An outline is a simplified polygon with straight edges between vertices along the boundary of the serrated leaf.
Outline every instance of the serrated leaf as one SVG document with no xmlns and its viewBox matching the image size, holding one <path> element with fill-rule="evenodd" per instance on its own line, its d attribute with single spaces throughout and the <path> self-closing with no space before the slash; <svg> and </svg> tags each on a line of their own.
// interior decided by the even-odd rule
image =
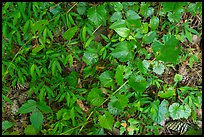
<svg viewBox="0 0 204 137">
<path fill-rule="evenodd" d="M 155 72 L 157 74 L 161 75 L 164 71 L 165 67 L 164 66 L 161 62 L 155 61 L 154 60 L 153 72 Z"/>
<path fill-rule="evenodd" d="M 36 106 L 36 101 L 32 100 L 29 100 L 21 106 L 18 111 L 20 114 L 23 114 L 31 112 L 35 109 L 37 105 Z"/>
<path fill-rule="evenodd" d="M 113 86 L 114 82 L 113 77 L 114 77 L 114 73 L 108 70 L 104 72 L 99 76 L 99 79 L 104 87 L 108 87 Z"/>
<path fill-rule="evenodd" d="M 132 75 L 129 80 L 129 82 L 128 82 L 131 87 L 136 91 L 140 92 L 140 93 L 144 92 L 147 87 L 148 83 L 145 78 L 141 75 L 136 75 L 138 76 Z"/>
<path fill-rule="evenodd" d="M 161 47 L 161 49 L 159 49 L 159 55 L 155 57 L 159 60 L 163 60 L 161 61 L 167 62 L 176 63 L 180 53 L 181 48 L 179 44 L 179 42 L 176 38 L 175 36 L 169 34 L 167 35 L 166 35 L 162 38 L 164 42 L 164 46 Z"/>
<path fill-rule="evenodd" d="M 119 66 L 116 68 L 115 78 L 118 85 L 122 85 L 123 83 L 123 73 L 125 69 L 125 66 L 121 65 L 117 65 Z"/>
<path fill-rule="evenodd" d="M 43 122 L 43 118 L 44 119 L 42 114 L 37 108 L 36 111 L 34 111 L 30 117 L 30 120 L 32 125 L 35 129 L 36 131 L 40 131 L 42 127 Z"/>
<path fill-rule="evenodd" d="M 152 30 L 156 30 L 157 29 L 159 25 L 159 21 L 158 17 L 154 16 L 150 19 L 150 27 Z"/>
<path fill-rule="evenodd" d="M 10 128 L 15 124 L 11 122 L 10 122 L 6 120 L 7 121 L 3 121 L 2 124 L 2 129 L 5 130 L 9 129 Z"/>
<path fill-rule="evenodd" d="M 191 110 L 189 106 L 187 105 L 183 105 L 185 106 L 181 105 L 180 107 L 179 103 L 173 103 L 169 108 L 170 116 L 171 116 L 173 120 L 184 118 L 187 119 L 191 114 Z"/>
<path fill-rule="evenodd" d="M 116 58 L 118 58 L 121 62 L 125 62 L 130 60 L 134 58 L 134 54 L 133 47 L 134 49 L 133 45 L 134 46 L 133 44 L 135 44 L 130 42 L 124 41 L 122 42 L 120 42 L 114 45 L 115 46 L 117 47 L 112 51 L 111 55 Z"/>
<path fill-rule="evenodd" d="M 93 89 L 89 92 L 88 97 L 88 99 L 93 106 L 95 106 L 99 107 L 101 104 L 102 106 L 102 104 L 104 100 L 104 98 L 101 90 L 97 88 L 91 88 Z"/>
<path fill-rule="evenodd" d="M 114 120 L 113 116 L 109 113 L 111 112 L 105 111 L 105 115 L 99 117 L 99 123 L 101 127 L 102 125 L 102 127 L 107 129 L 112 130 Z"/>
<path fill-rule="evenodd" d="M 75 34 L 77 30 L 78 27 L 76 26 L 71 28 L 70 28 L 65 32 L 64 32 L 62 36 L 63 36 L 63 38 L 67 40 L 71 40 Z"/>
<path fill-rule="evenodd" d="M 87 15 L 89 20 L 95 24 L 97 26 L 99 26 L 102 22 L 106 20 L 106 10 L 104 5 L 100 5 L 102 6 L 94 6 L 89 8 L 88 11 Z"/>
<path fill-rule="evenodd" d="M 118 94 L 118 95 L 112 97 L 110 101 L 111 106 L 112 106 L 118 109 L 119 110 L 123 111 L 125 107 L 126 107 L 128 103 L 128 99 L 126 95 L 122 95 Z"/>
<path fill-rule="evenodd" d="M 117 28 L 114 30 L 118 33 L 116 34 L 120 34 L 118 35 L 125 38 L 128 36 L 129 36 L 130 31 L 131 30 L 125 27 L 123 28 Z"/>
</svg>

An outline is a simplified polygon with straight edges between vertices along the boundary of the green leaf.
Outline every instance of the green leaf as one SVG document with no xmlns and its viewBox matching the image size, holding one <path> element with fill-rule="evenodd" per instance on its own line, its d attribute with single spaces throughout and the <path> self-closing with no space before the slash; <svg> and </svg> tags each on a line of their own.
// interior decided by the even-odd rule
<svg viewBox="0 0 204 137">
<path fill-rule="evenodd" d="M 90 44 L 91 42 L 94 38 L 94 36 L 93 36 L 89 38 L 86 42 L 84 46 L 84 48 L 87 48 Z"/>
<path fill-rule="evenodd" d="M 114 85 L 114 79 L 113 81 L 114 73 L 111 71 L 108 70 L 104 72 L 99 76 L 99 79 L 104 87 L 109 87 Z"/>
<path fill-rule="evenodd" d="M 36 111 L 34 111 L 30 117 L 30 120 L 32 125 L 36 131 L 40 131 L 42 127 L 43 122 L 43 118 L 44 119 L 42 114 L 37 108 Z"/>
<path fill-rule="evenodd" d="M 140 19 L 141 18 L 136 12 L 132 10 L 128 10 L 125 14 L 127 19 L 130 20 L 135 20 L 133 21 Z"/>
<path fill-rule="evenodd" d="M 114 10 L 117 11 L 121 11 L 123 8 L 123 4 L 122 6 L 121 2 L 115 2 L 113 3 L 114 7 Z"/>
<path fill-rule="evenodd" d="M 163 38 L 164 44 L 164 46 L 162 46 L 159 52 L 159 55 L 155 57 L 159 60 L 163 60 L 161 61 L 167 62 L 176 63 L 179 56 L 181 47 L 179 46 L 179 42 L 176 38 L 175 36 L 168 34 L 169 35 L 165 35 Z"/>
<path fill-rule="evenodd" d="M 180 107 L 179 103 L 173 103 L 169 108 L 170 116 L 171 116 L 173 120 L 184 118 L 187 119 L 191 114 L 191 110 L 189 106 L 187 105 L 183 105 L 185 106 L 181 105 Z"/>
<path fill-rule="evenodd" d="M 98 60 L 98 54 L 94 52 L 89 51 L 85 51 L 82 59 L 87 65 L 91 65 L 97 62 Z"/>
<path fill-rule="evenodd" d="M 178 74 L 177 73 L 174 77 L 174 81 L 177 82 L 181 81 L 182 79 L 182 75 Z"/>
<path fill-rule="evenodd" d="M 25 129 L 24 130 L 25 135 L 37 135 L 37 133 L 32 125 L 27 125 Z"/>
<path fill-rule="evenodd" d="M 87 15 L 89 20 L 93 23 L 96 25 L 94 26 L 98 26 L 103 23 L 106 19 L 106 9 L 104 5 L 99 5 L 101 6 L 94 6 L 89 8 L 88 11 Z"/>
<path fill-rule="evenodd" d="M 88 97 L 88 99 L 92 105 L 99 107 L 101 104 L 102 106 L 102 104 L 104 100 L 104 98 L 101 90 L 97 88 L 91 88 L 93 89 L 89 92 Z"/>
<path fill-rule="evenodd" d="M 128 28 L 124 27 L 125 28 L 116 28 L 115 30 L 119 35 L 120 36 L 126 38 L 128 35 L 129 37 L 130 30 Z"/>
<path fill-rule="evenodd" d="M 63 38 L 67 40 L 71 40 L 75 34 L 77 30 L 78 27 L 76 26 L 71 28 L 70 28 L 65 32 L 64 32 L 62 36 L 63 36 Z"/>
<path fill-rule="evenodd" d="M 150 27 L 152 30 L 156 30 L 157 29 L 159 25 L 159 21 L 158 17 L 154 16 L 150 19 Z"/>
<path fill-rule="evenodd" d="M 155 61 L 154 60 L 153 72 L 155 72 L 157 74 L 161 75 L 164 71 L 165 67 L 164 66 L 161 62 Z"/>
<path fill-rule="evenodd" d="M 36 106 L 36 101 L 32 100 L 29 100 L 20 107 L 18 112 L 21 114 L 23 114 L 31 112 L 35 109 L 37 105 Z"/>
<path fill-rule="evenodd" d="M 156 53 L 157 52 L 161 51 L 162 47 L 163 49 L 163 44 L 159 41 L 157 40 L 153 42 L 152 45 L 152 49 L 154 53 L 155 55 Z"/>
<path fill-rule="evenodd" d="M 113 116 L 109 113 L 111 112 L 105 111 L 105 115 L 99 117 L 99 123 L 101 127 L 102 125 L 102 127 L 107 129 L 112 130 L 114 120 Z"/>
<path fill-rule="evenodd" d="M 80 15 L 84 15 L 85 11 L 86 13 L 87 3 L 85 2 L 79 2 L 77 5 L 77 11 Z"/>
<path fill-rule="evenodd" d="M 74 87 L 77 86 L 78 80 L 78 73 L 76 71 L 72 71 L 67 77 L 66 81 L 67 81 L 69 85 Z"/>
<path fill-rule="evenodd" d="M 45 113 L 49 113 L 53 111 L 52 110 L 48 105 L 47 107 L 46 102 L 42 101 L 44 102 L 37 102 L 37 106 L 41 111 Z"/>
<path fill-rule="evenodd" d="M 156 32 L 154 31 L 152 31 L 150 32 L 143 37 L 142 40 L 145 44 L 149 44 L 153 42 L 156 36 Z"/>
<path fill-rule="evenodd" d="M 140 8 L 139 15 L 140 13 L 143 17 L 147 18 L 148 16 L 148 7 L 151 5 L 148 3 L 143 2 L 140 4 Z"/>
<path fill-rule="evenodd" d="M 125 62 L 133 59 L 134 57 L 134 48 L 133 50 L 134 46 L 134 42 L 131 42 L 124 41 L 120 42 L 114 45 L 114 47 L 117 47 L 112 51 L 111 55 L 116 58 L 118 58 L 121 62 Z"/>
<path fill-rule="evenodd" d="M 141 29 L 141 34 L 144 34 L 148 32 L 148 23 L 143 23 Z"/>
<path fill-rule="evenodd" d="M 10 128 L 15 124 L 11 122 L 10 122 L 6 120 L 7 121 L 3 121 L 2 124 L 2 129 L 5 130 L 9 129 Z"/>
<path fill-rule="evenodd" d="M 140 58 L 135 59 L 137 60 L 137 66 L 140 72 L 145 74 L 146 72 L 147 74 L 147 70 L 144 66 Z"/>
<path fill-rule="evenodd" d="M 126 106 L 127 106 L 128 102 L 128 97 L 125 95 L 116 94 L 118 95 L 111 97 L 110 103 L 111 105 L 112 106 L 118 109 L 119 110 L 123 111 Z"/>
<path fill-rule="evenodd" d="M 158 123 L 159 124 L 161 122 L 166 120 L 166 119 L 169 115 L 168 106 L 169 104 L 167 100 L 163 100 L 159 106 L 158 111 L 157 117 L 155 117 L 154 121 Z"/>
<path fill-rule="evenodd" d="M 140 92 L 140 93 L 144 92 L 147 87 L 148 83 L 145 78 L 141 75 L 136 75 L 138 76 L 132 75 L 129 80 L 129 82 L 128 82 L 131 87 L 136 91 Z"/>
<path fill-rule="evenodd" d="M 117 84 L 121 86 L 123 83 L 123 73 L 125 69 L 125 66 L 121 65 L 118 65 L 118 67 L 116 69 L 115 77 Z"/>
<path fill-rule="evenodd" d="M 159 96 L 162 98 L 169 98 L 176 95 L 175 90 L 174 88 L 170 87 L 166 90 L 168 91 L 162 92 L 164 91 L 159 91 L 158 93 L 158 97 Z"/>
<path fill-rule="evenodd" d="M 115 22 L 122 19 L 122 13 L 120 12 L 114 12 L 110 18 L 111 23 L 112 22 Z"/>
<path fill-rule="evenodd" d="M 114 30 L 118 28 L 125 28 L 126 27 L 126 23 L 125 20 L 121 20 L 123 19 L 119 20 L 115 22 L 108 28 L 113 29 L 114 29 Z"/>
<path fill-rule="evenodd" d="M 33 53 L 35 54 L 42 50 L 44 47 L 45 49 L 45 45 L 39 45 L 33 49 L 32 52 Z"/>
</svg>

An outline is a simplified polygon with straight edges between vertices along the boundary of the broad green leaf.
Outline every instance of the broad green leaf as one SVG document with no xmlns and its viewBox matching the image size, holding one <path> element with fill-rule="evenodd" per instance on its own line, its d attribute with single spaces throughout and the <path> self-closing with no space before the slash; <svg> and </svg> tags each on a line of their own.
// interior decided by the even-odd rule
<svg viewBox="0 0 204 137">
<path fill-rule="evenodd" d="M 163 63 L 156 61 L 154 61 L 153 72 L 155 72 L 157 74 L 161 75 L 164 71 L 165 67 L 164 67 Z"/>
<path fill-rule="evenodd" d="M 37 106 L 41 111 L 45 113 L 49 113 L 53 111 L 52 110 L 48 105 L 47 107 L 46 102 L 42 101 L 44 102 L 37 102 Z"/>
<path fill-rule="evenodd" d="M 127 20 L 136 20 L 141 18 L 136 12 L 132 10 L 128 10 L 125 14 L 127 18 Z"/>
<path fill-rule="evenodd" d="M 24 130 L 24 134 L 27 135 L 37 135 L 37 133 L 32 125 L 27 125 L 25 129 Z"/>
<path fill-rule="evenodd" d="M 115 22 L 122 19 L 122 13 L 120 12 L 114 12 L 110 18 L 111 23 L 112 22 Z"/>
<path fill-rule="evenodd" d="M 180 119 L 180 114 L 179 113 L 181 112 L 179 103 L 172 103 L 174 104 L 170 105 L 169 109 L 170 115 L 173 119 L 173 120 L 178 119 Z"/>
<path fill-rule="evenodd" d="M 153 42 L 156 36 L 156 32 L 154 31 L 149 32 L 148 34 L 144 35 L 144 38 L 143 36 L 142 40 L 145 44 L 149 44 Z"/>
<path fill-rule="evenodd" d="M 158 92 L 158 96 L 160 96 L 162 98 L 168 98 L 172 97 L 176 95 L 175 90 L 175 89 L 171 87 L 169 88 L 164 92 L 165 91 L 160 91 Z"/>
<path fill-rule="evenodd" d="M 97 88 L 91 88 L 93 89 L 89 92 L 88 97 L 88 99 L 93 106 L 95 106 L 99 107 L 101 104 L 102 106 L 102 104 L 104 100 L 103 94 L 101 90 Z"/>
<path fill-rule="evenodd" d="M 169 115 L 168 106 L 169 104 L 167 100 L 163 100 L 159 106 L 158 111 L 157 117 L 155 117 L 154 121 L 158 123 L 159 124 L 161 122 L 166 120 L 166 119 Z"/>
<path fill-rule="evenodd" d="M 89 51 L 85 51 L 82 59 L 87 65 L 91 65 L 97 62 L 98 60 L 98 54 L 94 52 Z"/>
<path fill-rule="evenodd" d="M 136 91 L 140 92 L 140 93 L 144 92 L 148 85 L 148 83 L 145 78 L 141 75 L 136 75 L 138 76 L 132 75 L 129 80 L 129 82 L 128 82 L 131 87 Z"/>
<path fill-rule="evenodd" d="M 181 47 L 179 46 L 179 42 L 176 38 L 175 36 L 168 34 L 169 35 L 165 35 L 163 38 L 164 44 L 164 46 L 162 46 L 159 52 L 159 55 L 155 57 L 159 60 L 163 60 L 161 61 L 167 62 L 176 63 L 179 56 Z"/>
<path fill-rule="evenodd" d="M 125 28 L 116 28 L 115 30 L 119 35 L 120 36 L 126 38 L 128 35 L 129 37 L 130 30 L 128 28 L 124 27 Z"/>
<path fill-rule="evenodd" d="M 93 23 L 96 25 L 94 26 L 99 26 L 101 24 L 105 21 L 106 21 L 106 9 L 104 5 L 99 5 L 101 6 L 94 6 L 89 8 L 88 11 L 87 15 L 89 20 Z"/>
<path fill-rule="evenodd" d="M 64 32 L 62 36 L 63 36 L 63 38 L 67 40 L 71 40 L 75 34 L 77 30 L 78 27 L 76 26 L 71 28 L 70 28 L 65 32 Z"/>
<path fill-rule="evenodd" d="M 114 30 L 118 28 L 125 28 L 126 27 L 126 23 L 125 20 L 121 20 L 123 19 L 119 20 L 115 22 L 108 28 L 113 29 L 114 29 Z"/>
<path fill-rule="evenodd" d="M 123 111 L 125 107 L 126 107 L 128 103 L 128 99 L 126 95 L 122 95 L 118 94 L 115 96 L 111 97 L 110 103 L 111 105 L 112 106 L 118 109 L 119 110 Z"/>
<path fill-rule="evenodd" d="M 85 2 L 79 2 L 77 5 L 77 11 L 80 15 L 84 15 L 85 11 L 86 13 L 87 3 Z"/>
<path fill-rule="evenodd" d="M 29 100 L 21 106 L 18 111 L 20 114 L 23 114 L 31 112 L 36 108 L 36 101 L 32 100 Z"/>
<path fill-rule="evenodd" d="M 37 30 L 39 34 L 40 32 L 41 34 L 41 32 L 45 26 L 49 24 L 49 21 L 47 20 L 40 20 L 38 21 L 34 24 L 33 24 L 31 28 L 34 35 L 36 32 Z"/>
<path fill-rule="evenodd" d="M 140 72 L 144 74 L 147 73 L 147 70 L 144 66 L 141 59 L 139 58 L 135 59 L 137 60 L 137 66 Z"/>
<path fill-rule="evenodd" d="M 152 30 L 156 30 L 157 29 L 159 25 L 159 21 L 158 17 L 154 16 L 150 19 L 150 27 Z"/>
<path fill-rule="evenodd" d="M 5 130 L 9 129 L 10 128 L 15 124 L 11 122 L 10 122 L 6 120 L 7 121 L 2 121 L 2 129 Z"/>
<path fill-rule="evenodd" d="M 143 17 L 147 18 L 148 16 L 148 7 L 151 5 L 148 3 L 143 2 L 140 4 L 140 8 L 139 15 L 140 13 Z"/>
<path fill-rule="evenodd" d="M 114 79 L 113 81 L 114 73 L 108 70 L 104 72 L 99 76 L 99 79 L 104 87 L 109 87 L 114 85 Z"/>
<path fill-rule="evenodd" d="M 121 2 L 115 2 L 113 3 L 114 7 L 114 10 L 117 11 L 121 11 L 123 8 L 123 4 L 122 6 Z"/>
<path fill-rule="evenodd" d="M 125 62 L 133 59 L 134 57 L 134 49 L 133 51 L 134 46 L 134 42 L 131 42 L 123 41 L 121 42 L 120 42 L 114 45 L 116 48 L 112 51 L 111 55 L 116 58 L 118 58 L 121 62 Z"/>
<path fill-rule="evenodd" d="M 45 46 L 46 45 L 39 45 L 33 49 L 32 52 L 33 53 L 35 54 L 42 50 Z"/>
<path fill-rule="evenodd" d="M 42 114 L 37 108 L 36 111 L 34 111 L 30 117 L 30 120 L 32 125 L 36 131 L 40 131 L 42 127 L 43 122 L 43 118 L 44 119 Z"/>
<path fill-rule="evenodd" d="M 174 81 L 177 82 L 181 81 L 182 79 L 182 75 L 178 74 L 177 73 L 174 77 Z"/>
<path fill-rule="evenodd" d="M 111 116 L 110 112 L 107 111 L 106 110 L 104 115 L 99 117 L 99 123 L 101 127 L 102 125 L 102 127 L 107 129 L 112 130 L 113 126 L 114 119 L 112 115 Z"/>
<path fill-rule="evenodd" d="M 155 52 L 161 51 L 161 50 L 163 47 L 164 45 L 159 41 L 157 40 L 153 42 L 152 45 L 152 49 L 154 53 L 155 54 L 157 53 Z"/>
<path fill-rule="evenodd" d="M 191 110 L 189 106 L 187 105 L 179 105 L 179 103 L 173 103 L 169 108 L 170 115 L 172 118 L 174 120 L 183 118 L 187 119 L 191 114 Z"/>
<path fill-rule="evenodd" d="M 116 68 L 115 78 L 118 85 L 122 85 L 123 83 L 123 73 L 125 69 L 125 66 L 121 65 L 117 65 L 119 66 Z"/>
</svg>

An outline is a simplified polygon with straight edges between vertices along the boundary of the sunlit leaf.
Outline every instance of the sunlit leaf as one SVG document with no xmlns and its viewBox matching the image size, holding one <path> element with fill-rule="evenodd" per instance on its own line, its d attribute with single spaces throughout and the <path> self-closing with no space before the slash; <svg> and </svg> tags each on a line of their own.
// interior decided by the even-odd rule
<svg viewBox="0 0 204 137">
<path fill-rule="evenodd" d="M 111 116 L 110 112 L 107 111 L 106 110 L 104 115 L 99 117 L 99 123 L 101 127 L 102 125 L 102 127 L 107 129 L 112 130 L 114 119 L 112 115 Z"/>
<path fill-rule="evenodd" d="M 103 105 L 102 104 L 104 100 L 104 98 L 101 90 L 97 88 L 92 88 L 88 95 L 88 99 L 92 105 L 97 106 Z"/>
</svg>

